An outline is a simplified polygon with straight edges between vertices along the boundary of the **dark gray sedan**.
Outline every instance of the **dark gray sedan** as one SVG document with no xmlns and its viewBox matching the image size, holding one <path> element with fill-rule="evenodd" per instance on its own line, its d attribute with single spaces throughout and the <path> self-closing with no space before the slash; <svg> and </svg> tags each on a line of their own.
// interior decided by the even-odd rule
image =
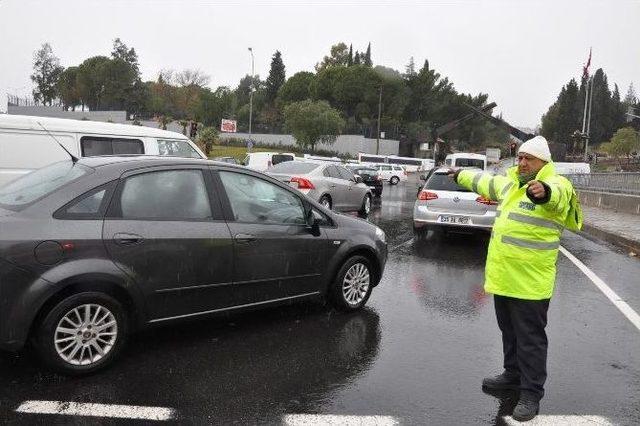
<svg viewBox="0 0 640 426">
<path fill-rule="evenodd" d="M 136 156 L 132 157 L 95 157 L 56 163 L 22 177 L 0 189 L 0 350 L 19 350 L 30 338 L 41 357 L 53 368 L 69 374 L 89 373 L 107 365 L 121 352 L 128 333 L 145 326 L 183 319 L 312 299 L 327 299 L 340 309 L 355 310 L 363 307 L 384 271 L 387 250 L 384 231 L 366 221 L 329 212 L 294 189 L 263 174 L 237 166 L 203 160 Z"/>
</svg>

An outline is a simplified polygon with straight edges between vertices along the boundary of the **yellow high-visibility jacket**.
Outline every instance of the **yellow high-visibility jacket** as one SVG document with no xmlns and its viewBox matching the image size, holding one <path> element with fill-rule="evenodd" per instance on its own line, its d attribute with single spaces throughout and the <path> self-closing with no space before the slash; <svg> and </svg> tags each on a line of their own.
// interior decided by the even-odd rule
<svg viewBox="0 0 640 426">
<path fill-rule="evenodd" d="M 579 203 L 571 182 L 565 178 L 556 174 L 554 164 L 550 161 L 537 174 L 535 179 L 545 184 L 550 193 L 546 202 L 542 204 L 535 203 L 526 195 L 527 185 L 519 185 L 517 167 L 509 168 L 506 175 L 493 176 L 487 173 L 470 170 L 462 170 L 457 177 L 457 183 L 489 199 L 499 202 L 495 221 L 489 245 L 485 273 L 484 289 L 488 293 L 522 299 L 533 300 L 549 299 L 553 294 L 556 271 L 556 265 L 561 233 L 565 227 L 575 230 L 582 227 L 582 215 Z"/>
</svg>

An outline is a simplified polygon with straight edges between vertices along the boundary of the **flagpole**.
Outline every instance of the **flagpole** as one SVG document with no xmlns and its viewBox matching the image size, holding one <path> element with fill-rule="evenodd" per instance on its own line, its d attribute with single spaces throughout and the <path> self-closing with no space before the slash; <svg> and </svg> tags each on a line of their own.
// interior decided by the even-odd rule
<svg viewBox="0 0 640 426">
<path fill-rule="evenodd" d="M 583 78 L 587 77 L 586 78 L 585 87 L 585 98 L 582 129 L 581 136 L 585 141 L 585 147 L 584 156 L 585 162 L 587 159 L 587 150 L 588 142 L 586 138 L 587 137 L 587 112 L 591 86 L 592 86 L 591 81 L 589 77 L 589 68 L 591 60 L 592 52 L 590 47 L 590 52 L 588 60 L 583 70 Z"/>
<path fill-rule="evenodd" d="M 592 112 L 592 104 L 593 86 L 594 80 L 593 75 L 590 79 L 591 81 L 589 95 L 589 104 L 588 108 L 587 127 L 586 133 L 585 152 L 585 162 L 589 161 L 588 160 L 588 147 L 590 135 L 591 114 Z"/>
</svg>

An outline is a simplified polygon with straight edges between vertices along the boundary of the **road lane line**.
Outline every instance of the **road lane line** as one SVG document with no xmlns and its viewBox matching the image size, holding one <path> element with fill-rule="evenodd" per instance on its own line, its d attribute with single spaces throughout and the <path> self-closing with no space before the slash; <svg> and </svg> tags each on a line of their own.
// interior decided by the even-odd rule
<svg viewBox="0 0 640 426">
<path fill-rule="evenodd" d="M 147 420 L 164 421 L 175 419 L 176 411 L 171 408 L 107 404 L 85 403 L 54 401 L 35 401 L 26 401 L 19 406 L 15 411 L 19 413 L 42 414 L 52 414 L 72 416 L 102 417 L 111 418 L 121 418 Z"/>
<path fill-rule="evenodd" d="M 413 236 L 412 238 L 404 242 L 393 247 L 388 251 L 391 252 L 392 252 L 399 248 L 403 246 L 408 245 L 408 243 L 412 243 L 414 240 Z"/>
<path fill-rule="evenodd" d="M 522 425 L 531 426 L 611 426 L 615 425 L 611 421 L 604 417 L 599 416 L 581 415 L 538 415 L 533 419 L 524 423 L 515 420 L 510 416 L 502 417 L 505 423 L 510 426 Z"/>
<path fill-rule="evenodd" d="M 283 416 L 283 423 L 288 426 L 332 426 L 336 425 L 343 426 L 389 426 L 398 425 L 400 422 L 391 416 L 367 416 L 345 415 L 329 415 L 307 414 L 292 414 Z"/>
<path fill-rule="evenodd" d="M 639 331 L 640 329 L 640 315 L 636 312 L 621 298 L 601 279 L 583 263 L 567 250 L 562 245 L 559 250 L 580 269 L 604 294 L 625 316 Z"/>
</svg>

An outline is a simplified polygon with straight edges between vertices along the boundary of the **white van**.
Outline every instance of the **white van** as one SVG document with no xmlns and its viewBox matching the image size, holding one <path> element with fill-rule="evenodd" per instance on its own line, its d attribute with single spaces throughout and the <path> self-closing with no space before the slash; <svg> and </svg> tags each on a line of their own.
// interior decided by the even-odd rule
<svg viewBox="0 0 640 426">
<path fill-rule="evenodd" d="M 477 168 L 484 170 L 486 170 L 487 166 L 487 159 L 486 155 L 471 153 L 454 153 L 446 156 L 445 161 L 445 165 L 449 167 Z"/>
<path fill-rule="evenodd" d="M 108 155 L 138 154 L 175 156 L 193 158 L 208 158 L 191 140 L 182 134 L 149 127 L 121 124 L 52 118 L 0 114 L 0 186 L 24 174 L 57 161 L 69 159 L 69 155 L 59 145 L 63 145 L 70 153 L 77 157 Z"/>
<path fill-rule="evenodd" d="M 263 152 L 255 152 L 247 154 L 243 161 L 242 165 L 258 171 L 264 171 L 277 164 L 287 161 L 292 161 L 295 159 L 295 155 L 291 153 Z"/>
</svg>

